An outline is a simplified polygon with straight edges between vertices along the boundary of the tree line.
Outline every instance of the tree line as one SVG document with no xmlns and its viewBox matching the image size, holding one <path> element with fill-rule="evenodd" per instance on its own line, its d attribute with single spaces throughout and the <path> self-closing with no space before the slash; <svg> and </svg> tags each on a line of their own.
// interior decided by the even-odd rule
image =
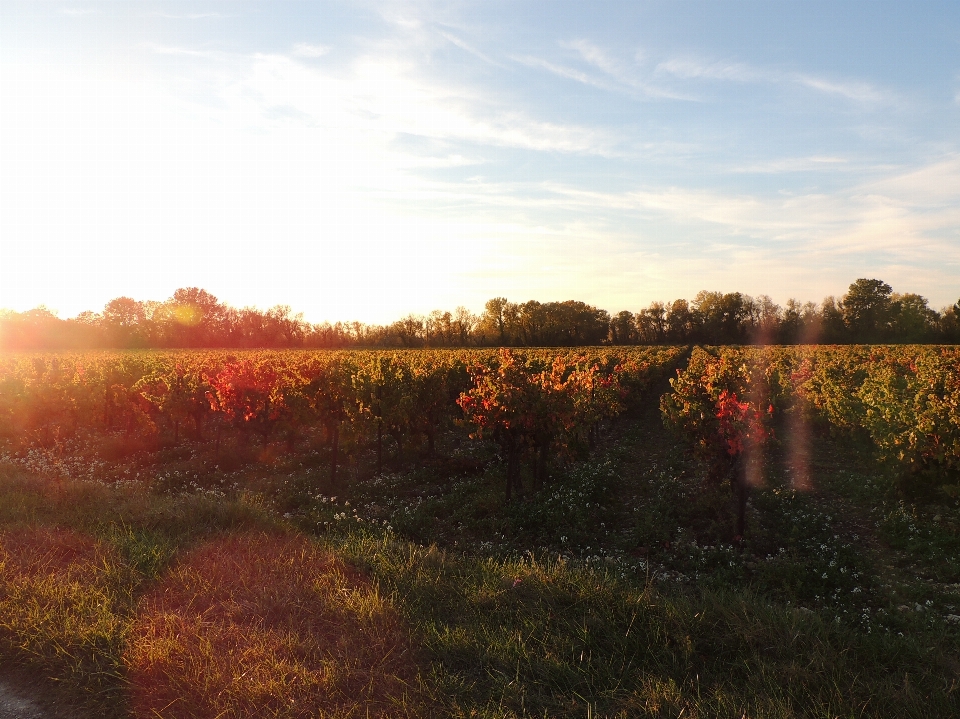
<svg viewBox="0 0 960 719">
<path fill-rule="evenodd" d="M 125 297 L 112 299 L 100 313 L 88 311 L 64 320 L 42 307 L 23 312 L 0 310 L 0 348 L 11 350 L 178 348 L 403 348 L 493 346 L 551 346 L 697 344 L 849 344 L 872 343 L 960 343 L 960 302 L 937 311 L 919 294 L 894 292 L 888 283 L 875 279 L 857 279 L 842 297 L 827 297 L 820 304 L 791 299 L 782 307 L 765 295 L 700 291 L 692 300 L 656 301 L 636 312 L 624 310 L 614 315 L 580 301 L 514 303 L 500 296 L 489 300 L 479 315 L 459 306 L 454 312 L 436 310 L 426 315 L 411 314 L 387 325 L 347 322 L 310 324 L 284 304 L 266 310 L 230 307 L 202 288 L 180 288 L 166 301 L 140 301 Z"/>
</svg>

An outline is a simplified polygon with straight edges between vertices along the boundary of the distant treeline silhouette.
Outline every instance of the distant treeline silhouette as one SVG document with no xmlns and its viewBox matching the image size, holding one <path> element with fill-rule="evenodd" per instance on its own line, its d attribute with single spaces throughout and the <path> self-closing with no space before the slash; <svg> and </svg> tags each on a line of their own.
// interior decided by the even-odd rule
<svg viewBox="0 0 960 719">
<path fill-rule="evenodd" d="M 453 312 L 436 310 L 425 316 L 412 314 L 387 325 L 346 322 L 310 324 L 284 304 L 265 310 L 231 307 L 201 288 L 181 288 L 167 301 L 138 301 L 124 296 L 110 301 L 101 313 L 86 311 L 71 319 L 61 319 L 43 307 L 23 312 L 0 310 L 0 349 L 13 350 L 176 348 L 399 348 L 488 346 L 550 346 L 660 344 L 960 343 L 960 302 L 936 312 L 921 295 L 896 293 L 881 279 L 857 279 L 842 298 L 827 297 L 820 304 L 790 300 L 782 308 L 765 295 L 753 297 L 744 294 L 701 291 L 691 301 L 655 302 L 637 312 L 623 311 L 614 315 L 580 301 L 513 303 L 502 297 L 490 299 L 479 316 L 460 306 Z"/>
</svg>

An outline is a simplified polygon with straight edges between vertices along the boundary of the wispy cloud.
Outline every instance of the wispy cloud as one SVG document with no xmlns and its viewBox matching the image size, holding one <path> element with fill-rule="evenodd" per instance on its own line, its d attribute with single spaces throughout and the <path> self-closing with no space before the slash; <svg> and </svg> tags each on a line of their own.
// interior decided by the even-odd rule
<svg viewBox="0 0 960 719">
<path fill-rule="evenodd" d="M 605 75 L 621 85 L 648 96 L 652 97 L 689 100 L 691 98 L 671 90 L 654 85 L 643 78 L 639 66 L 635 61 L 632 67 L 613 57 L 606 51 L 593 43 L 583 39 L 565 43 L 565 46 L 576 51 L 584 62 L 600 71 Z M 638 58 L 643 56 L 639 53 Z"/>
<path fill-rule="evenodd" d="M 136 277 L 149 265 L 162 297 L 167 283 L 206 284 L 213 266 L 243 289 L 264 284 L 252 275 L 276 278 L 277 300 L 301 305 L 316 318 L 358 315 L 355 285 L 387 288 L 358 295 L 390 320 L 402 292 L 415 292 L 428 309 L 508 294 L 512 299 L 577 297 L 617 310 L 711 288 L 812 299 L 841 291 L 854 276 L 879 276 L 903 290 L 920 290 L 936 302 L 955 293 L 960 260 L 960 155 L 917 161 L 917 146 L 953 149 L 941 136 L 924 135 L 920 113 L 884 117 L 899 101 L 882 72 L 855 78 L 806 49 L 778 65 L 782 53 L 719 42 L 706 59 L 684 55 L 665 32 L 585 34 L 592 24 L 574 17 L 532 29 L 525 14 L 465 12 L 455 6 L 387 5 L 382 18 L 371 18 L 368 6 L 341 28 L 334 17 L 316 45 L 296 12 L 269 14 L 278 29 L 266 53 L 256 26 L 263 12 L 219 28 L 218 13 L 161 14 L 177 21 L 143 24 L 142 14 L 82 64 L 12 62 L 0 67 L 2 125 L 16 130 L 0 135 L 3 233 L 16 238 L 17 268 L 35 268 L 19 285 L 44 283 L 53 256 L 63 277 Z M 193 264 L 187 278 L 179 250 L 148 258 L 157 246 L 230 258 Z M 926 93 L 960 104 L 958 77 Z M 317 290 L 316 265 L 329 267 L 338 280 Z M 278 247 L 254 267 L 248 260 L 269 241 Z M 720 99 L 723 108 L 658 101 Z M 134 233 L 145 256 L 130 260 Z"/>
<path fill-rule="evenodd" d="M 612 157 L 620 155 L 620 137 L 605 130 L 576 124 L 537 119 L 514 107 L 499 105 L 496 100 L 473 93 L 461 86 L 447 86 L 423 77 L 407 63 L 382 57 L 360 57 L 338 74 L 297 63 L 278 55 L 258 55 L 251 60 L 251 71 L 247 82 L 266 108 L 278 106 L 297 108 L 319 125 L 369 132 L 376 137 L 407 135 L 498 147 Z"/>
<path fill-rule="evenodd" d="M 839 82 L 816 77 L 801 73 L 788 73 L 785 77 L 796 83 L 827 94 L 839 95 L 853 101 L 864 103 L 879 103 L 888 99 L 887 95 L 876 88 L 867 83 L 853 81 Z"/>
<path fill-rule="evenodd" d="M 643 79 L 638 68 L 631 68 L 611 57 L 603 50 L 597 46 L 584 40 L 579 40 L 574 42 L 562 43 L 561 47 L 574 50 L 577 54 L 579 60 L 595 71 L 599 71 L 599 75 L 581 70 L 571 66 L 529 55 L 510 55 L 511 59 L 526 66 L 545 70 L 560 77 L 604 90 L 637 97 L 638 96 L 684 100 L 693 100 L 691 96 L 658 86 Z"/>
<path fill-rule="evenodd" d="M 806 157 L 783 158 L 761 161 L 733 167 L 728 172 L 747 174 L 775 174 L 805 172 L 822 172 L 827 169 L 831 171 L 846 170 L 853 170 L 855 166 L 847 158 L 830 156 L 812 156 Z"/>
<path fill-rule="evenodd" d="M 440 29 L 439 33 L 445 40 L 459 48 L 491 65 L 502 68 L 506 66 L 495 60 L 472 45 L 453 34 Z"/>
<path fill-rule="evenodd" d="M 906 172 L 902 172 L 869 182 L 861 187 L 862 193 L 874 196 L 880 196 L 895 199 L 901 206 L 919 208 L 939 208 L 948 207 L 960 209 L 960 155 L 954 154 L 941 160 Z"/>
<path fill-rule="evenodd" d="M 570 67 L 550 62 L 542 58 L 526 55 L 511 55 L 510 59 L 529 67 L 543 69 L 557 76 L 595 87 L 607 90 L 613 89 L 610 83 L 588 74 Z"/>
<path fill-rule="evenodd" d="M 301 42 L 294 45 L 291 53 L 296 57 L 305 58 L 318 58 L 324 56 L 330 51 L 329 47 L 322 45 L 305 43 Z"/>
<path fill-rule="evenodd" d="M 196 13 L 188 13 L 182 14 L 159 12 L 154 12 L 150 14 L 155 17 L 161 17 L 167 19 L 190 20 L 198 20 L 212 18 L 218 18 L 229 17 L 223 14 L 214 12 Z"/>
<path fill-rule="evenodd" d="M 454 201 L 468 216 L 473 208 L 497 208 L 501 216 L 512 216 L 520 226 L 528 226 L 530 232 L 543 233 L 543 218 L 552 216 L 556 234 L 567 237 L 566 227 L 578 223 L 607 237 L 641 237 L 655 227 L 661 268 L 672 258 L 688 267 L 693 263 L 691 242 L 696 244 L 695 255 L 723 267 L 729 274 L 751 278 L 752 286 L 764 287 L 757 279 L 776 275 L 805 276 L 825 293 L 839 291 L 844 285 L 831 289 L 817 273 L 836 282 L 845 273 L 866 271 L 870 268 L 901 268 L 885 279 L 920 276 L 921 266 L 945 289 L 949 285 L 947 274 L 960 268 L 960 247 L 953 237 L 960 222 L 960 157 L 911 171 L 896 173 L 881 181 L 851 185 L 838 191 L 798 194 L 742 194 L 686 187 L 646 187 L 620 192 L 604 192 L 574 184 L 483 181 L 463 183 L 419 182 L 408 197 L 413 202 L 439 205 Z M 744 253 L 743 265 L 731 264 L 731 256 Z M 676 257 L 672 245 L 684 245 L 682 261 Z M 939 293 L 942 288 L 933 286 L 926 292 Z M 758 291 L 778 294 L 768 286 Z M 798 295 L 810 299 L 809 290 Z M 789 292 L 798 294 L 797 284 Z"/>
<path fill-rule="evenodd" d="M 772 79 L 771 75 L 743 63 L 708 62 L 701 62 L 688 59 L 673 58 L 658 63 L 654 70 L 654 74 L 666 74 L 685 79 L 701 78 L 745 82 L 754 82 Z"/>
<path fill-rule="evenodd" d="M 161 55 L 175 55 L 200 58 L 201 57 L 208 58 L 213 57 L 219 54 L 212 51 L 199 50 L 189 47 L 172 46 L 154 42 L 146 42 L 140 46 L 150 52 Z"/>
<path fill-rule="evenodd" d="M 850 80 L 843 81 L 824 78 L 800 72 L 788 72 L 771 69 L 759 68 L 743 62 L 707 62 L 684 58 L 673 58 L 657 64 L 654 73 L 660 75 L 670 75 L 683 79 L 704 79 L 750 83 L 792 84 L 801 86 L 826 94 L 840 96 L 855 102 L 876 104 L 891 101 L 892 96 L 868 83 Z"/>
<path fill-rule="evenodd" d="M 551 182 L 512 183 L 489 179 L 442 181 L 416 176 L 421 169 L 466 166 L 483 160 L 457 150 L 465 145 L 611 157 L 617 155 L 620 138 L 593 127 L 540 120 L 484 97 L 423 78 L 414 66 L 380 57 L 360 57 L 339 75 L 291 62 L 282 56 L 265 55 L 255 58 L 249 84 L 262 107 L 294 107 L 318 127 L 352 128 L 358 147 L 379 136 L 383 151 L 400 181 L 404 201 L 423 205 L 506 209 L 522 218 L 553 214 L 594 218 L 593 222 L 667 223 L 671 235 L 682 235 L 695 225 L 714 226 L 718 252 L 723 251 L 725 237 L 736 245 L 747 241 L 765 245 L 764 253 L 788 258 L 801 253 L 810 261 L 875 254 L 900 263 L 935 262 L 937 255 L 960 260 L 960 247 L 946 239 L 947 228 L 960 226 L 960 158 L 908 172 L 887 172 L 886 179 L 869 184 L 854 184 L 836 191 L 745 194 L 686 186 L 646 187 L 620 192 L 604 192 L 582 185 Z M 770 174 L 845 169 L 852 174 L 864 166 L 845 157 L 824 154 L 744 164 L 733 172 Z M 416 136 L 441 143 L 427 152 L 392 147 L 390 137 Z M 728 78 L 756 77 L 756 71 L 746 66 L 717 66 L 706 72 Z M 551 70 L 580 82 L 605 82 L 593 75 L 581 77 L 579 70 L 558 66 Z M 607 68 L 604 75 L 627 72 L 596 53 L 592 65 Z M 391 181 L 381 173 L 383 199 L 392 196 Z M 524 58 L 529 65 L 550 69 L 535 58 Z M 273 122 L 264 110 L 264 122 Z"/>
<path fill-rule="evenodd" d="M 607 75 L 628 86 L 641 87 L 635 76 L 625 70 L 622 64 L 609 57 L 606 52 L 597 46 L 585 40 L 579 40 L 564 44 L 577 51 L 581 58 L 589 64 L 597 68 Z"/>
</svg>

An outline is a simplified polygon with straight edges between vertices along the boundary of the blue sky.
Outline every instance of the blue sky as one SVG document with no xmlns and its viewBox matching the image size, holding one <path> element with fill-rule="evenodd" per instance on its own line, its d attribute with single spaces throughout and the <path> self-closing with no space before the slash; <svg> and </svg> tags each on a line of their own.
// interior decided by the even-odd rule
<svg viewBox="0 0 960 719">
<path fill-rule="evenodd" d="M 463 305 L 478 312 L 493 295 L 517 301 L 579 299 L 616 312 L 713 289 L 818 301 L 862 277 L 880 277 L 899 291 L 919 292 L 937 308 L 960 298 L 960 5 L 953 3 L 726 2 L 524 3 L 520 2 L 104 3 L 0 2 L 0 306 L 21 310 L 43 303 L 67 317 L 121 295 L 162 300 L 180 286 L 201 286 L 234 306 L 288 304 L 312 321 L 350 319 L 378 322 Z"/>
</svg>

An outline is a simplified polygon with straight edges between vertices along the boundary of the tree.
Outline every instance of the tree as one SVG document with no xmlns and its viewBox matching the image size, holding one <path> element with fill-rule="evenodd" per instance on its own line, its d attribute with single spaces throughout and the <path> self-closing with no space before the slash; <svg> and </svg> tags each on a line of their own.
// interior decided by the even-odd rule
<svg viewBox="0 0 960 719">
<path fill-rule="evenodd" d="M 654 301 L 645 309 L 640 311 L 635 317 L 638 340 L 643 343 L 655 345 L 664 344 L 667 338 L 667 309 L 663 302 Z"/>
<path fill-rule="evenodd" d="M 637 332 L 635 318 L 632 312 L 626 311 L 621 311 L 610 320 L 610 341 L 615 345 L 635 344 L 637 340 Z"/>
<path fill-rule="evenodd" d="M 821 341 L 828 343 L 842 343 L 848 341 L 849 335 L 844 319 L 845 308 L 842 302 L 837 302 L 833 296 L 828 296 L 822 301 L 820 314 L 821 322 Z"/>
<path fill-rule="evenodd" d="M 454 345 L 456 342 L 456 331 L 454 327 L 453 315 L 449 312 L 442 312 L 439 310 L 434 310 L 427 317 L 424 322 L 425 332 L 425 338 L 424 345 L 428 347 L 441 347 Z"/>
<path fill-rule="evenodd" d="M 749 305 L 747 297 L 738 292 L 723 294 L 719 292 L 700 291 L 693 300 L 693 307 L 699 321 L 703 341 L 713 344 L 742 343 L 746 340 L 746 321 L 749 316 Z"/>
<path fill-rule="evenodd" d="M 532 300 L 518 306 L 517 317 L 518 332 L 520 343 L 526 346 L 535 346 L 543 344 L 543 336 L 546 328 L 548 308 L 537 301 Z"/>
<path fill-rule="evenodd" d="M 935 335 L 939 318 L 936 312 L 929 307 L 928 302 L 924 297 L 913 293 L 901 294 L 894 293 L 891 297 L 891 321 L 892 339 L 897 342 L 916 343 L 932 340 Z"/>
<path fill-rule="evenodd" d="M 747 298 L 746 305 L 750 323 L 751 343 L 756 344 L 769 344 L 775 342 L 779 330 L 782 314 L 781 308 L 767 295 L 760 295 L 753 299 Z"/>
<path fill-rule="evenodd" d="M 118 297 L 107 303 L 102 314 L 102 322 L 110 342 L 119 347 L 137 347 L 146 346 L 148 339 L 148 333 L 146 327 L 147 321 L 144 304 L 128 297 Z"/>
<path fill-rule="evenodd" d="M 693 332 L 694 324 L 694 315 L 690 308 L 689 303 L 684 299 L 678 299 L 673 302 L 670 307 L 666 319 L 668 341 L 678 343 L 683 343 L 689 340 Z"/>
<path fill-rule="evenodd" d="M 950 343 L 960 343 L 960 300 L 953 305 L 943 308 L 938 318 L 938 327 L 941 340 Z"/>
<path fill-rule="evenodd" d="M 307 326 L 303 319 L 302 313 L 293 314 L 290 305 L 277 305 L 266 311 L 266 317 L 272 329 L 276 344 L 287 347 L 293 347 L 302 346 L 306 332 Z"/>
<path fill-rule="evenodd" d="M 517 313 L 516 306 L 503 297 L 495 297 L 485 303 L 485 308 L 480 320 L 480 329 L 489 342 L 505 346 L 511 342 L 508 332 L 508 327 L 514 319 Z"/>
<path fill-rule="evenodd" d="M 892 314 L 891 287 L 881 280 L 861 278 L 852 283 L 843 299 L 843 317 L 854 341 L 866 343 L 881 341 L 889 336 Z"/>
<path fill-rule="evenodd" d="M 192 287 L 177 289 L 172 296 L 154 316 L 162 321 L 167 343 L 176 347 L 201 347 L 222 344 L 227 333 L 224 320 L 225 307 L 221 305 L 215 296 L 200 288 Z"/>
<path fill-rule="evenodd" d="M 401 346 L 406 348 L 422 346 L 424 344 L 425 328 L 425 320 L 422 316 L 414 314 L 409 314 L 391 325 L 391 331 L 395 335 Z"/>
<path fill-rule="evenodd" d="M 816 304 L 811 302 L 802 303 L 791 297 L 782 312 L 777 334 L 779 343 L 785 344 L 815 344 L 821 333 L 821 315 Z"/>
<path fill-rule="evenodd" d="M 468 346 L 471 335 L 474 331 L 479 321 L 478 317 L 463 306 L 459 306 L 455 309 L 453 326 L 456 338 L 456 343 L 460 346 Z"/>
</svg>

